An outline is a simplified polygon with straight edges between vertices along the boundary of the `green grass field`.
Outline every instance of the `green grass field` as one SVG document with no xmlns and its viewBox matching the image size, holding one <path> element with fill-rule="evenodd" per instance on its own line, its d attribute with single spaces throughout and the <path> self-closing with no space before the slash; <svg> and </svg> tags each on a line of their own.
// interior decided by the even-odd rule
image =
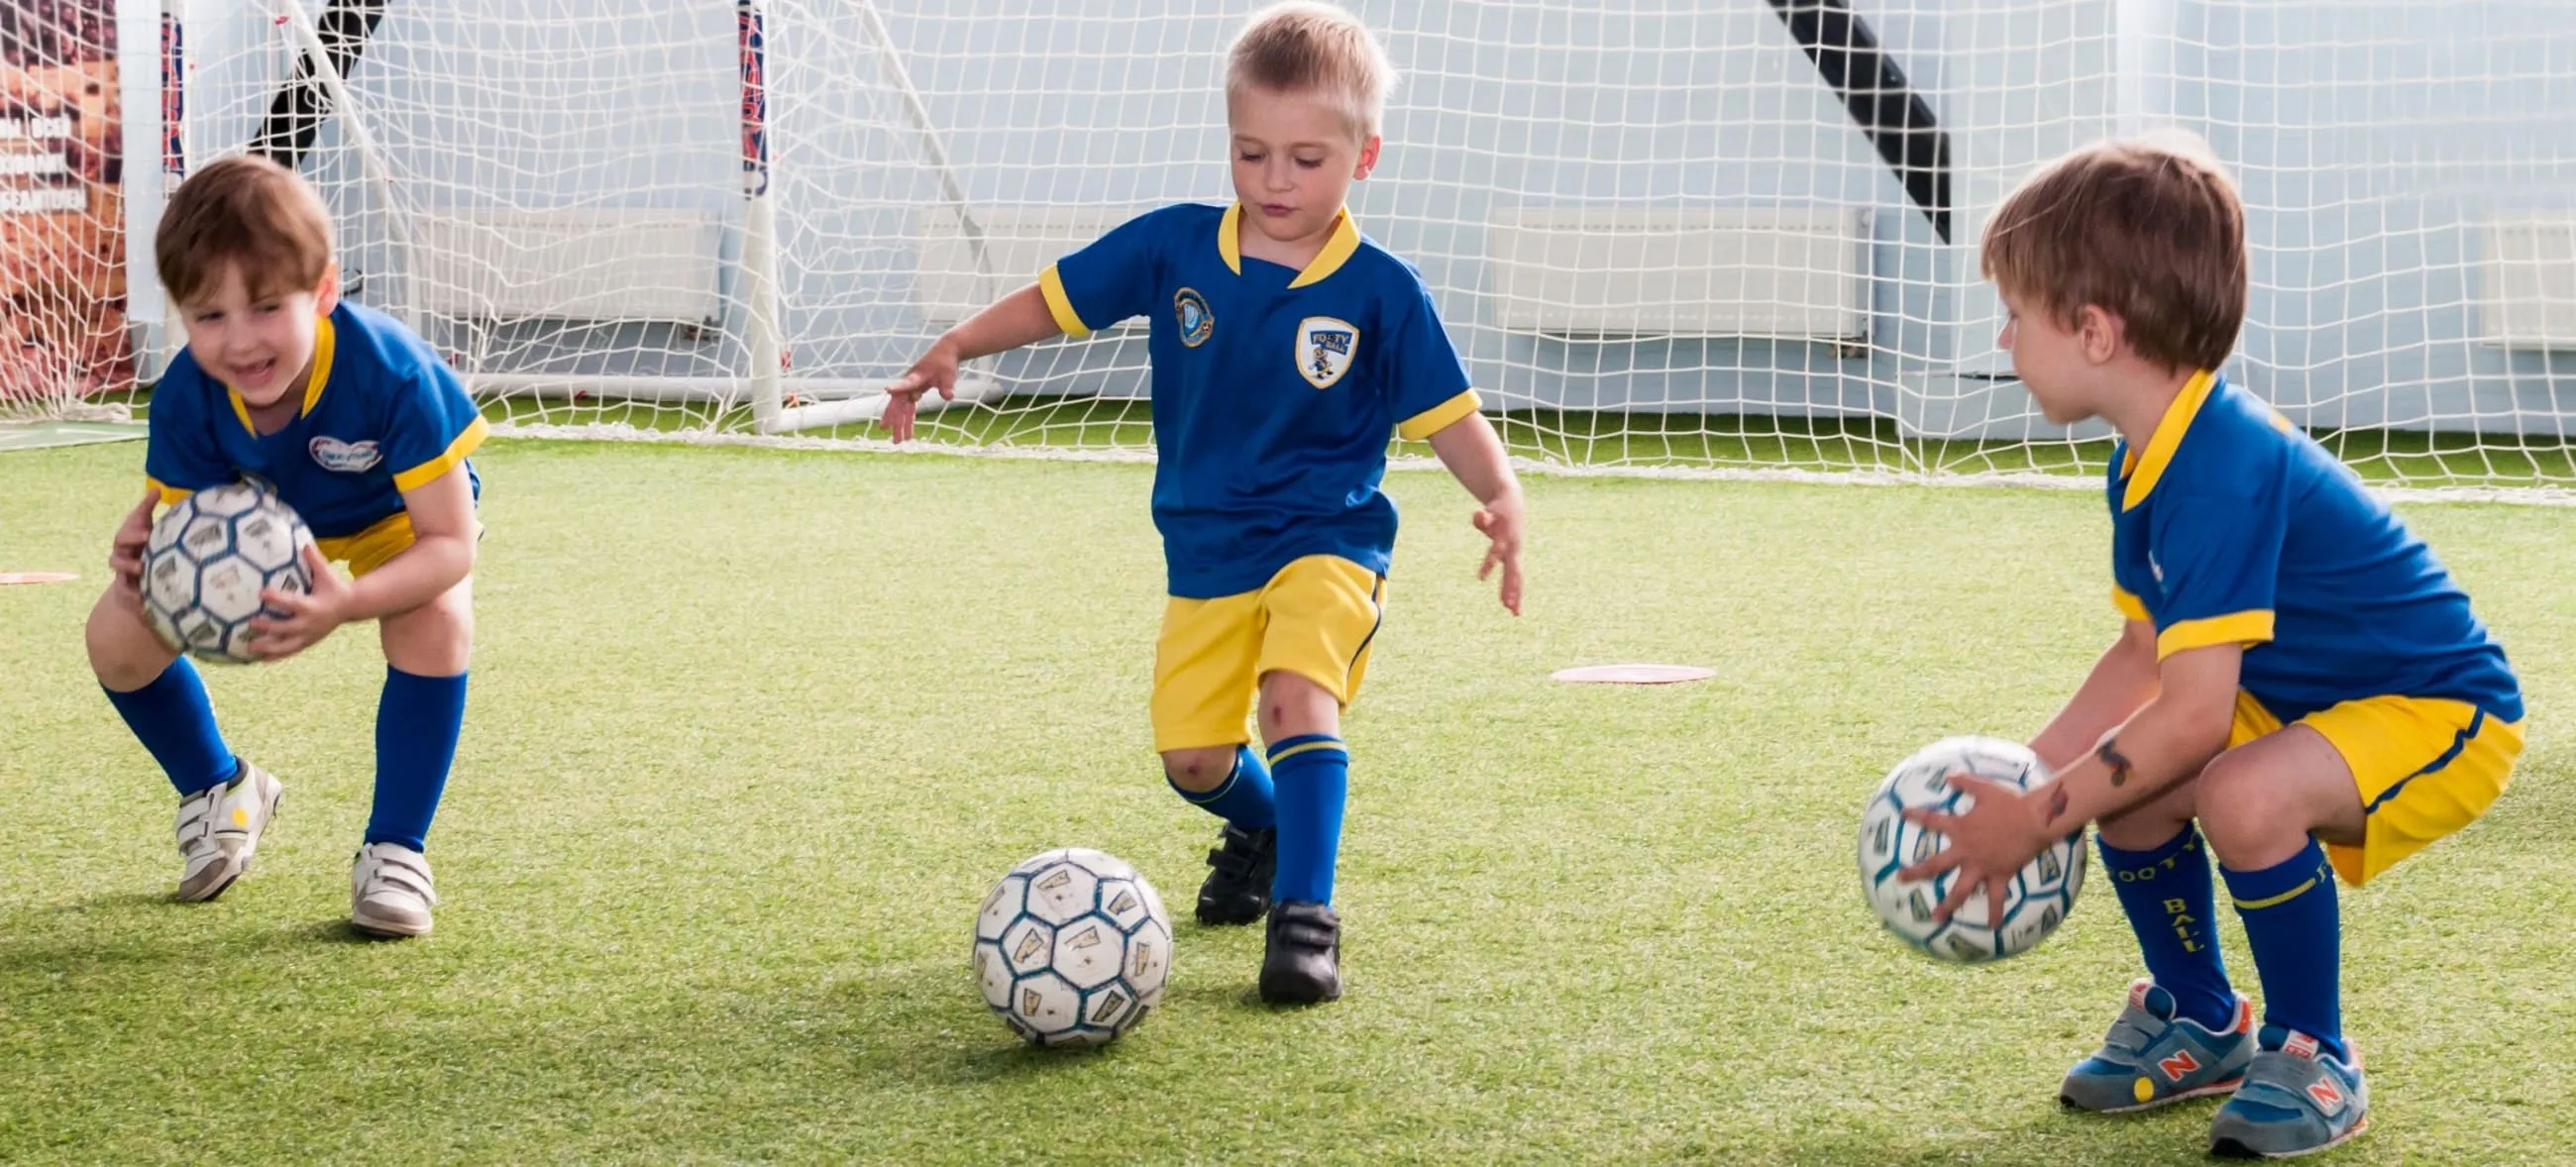
<svg viewBox="0 0 2576 1167">
<path fill-rule="evenodd" d="M 502 442 L 488 448 L 474 693 L 457 773 L 431 846 L 444 902 L 431 938 L 360 943 L 345 929 L 347 864 L 366 814 L 380 655 L 362 626 L 289 663 L 211 677 L 232 744 L 288 781 L 286 805 L 252 875 L 211 906 L 173 905 L 172 793 L 89 679 L 78 631 L 142 451 L 128 444 L 0 456 L 0 571 L 80 570 L 81 583 L 0 589 L 0 1162 L 1301 1162 L 2148 1163 L 2198 1160 L 2211 1104 L 2121 1121 L 2061 1114 L 2055 1081 L 2107 1026 L 2137 958 L 2108 888 L 2095 884 L 2062 934 L 2029 956 L 1986 970 L 1935 966 L 1880 934 L 1856 892 L 1851 837 L 1861 801 L 1889 764 L 1937 735 L 2035 728 L 2111 633 L 2102 506 L 2092 493 L 1537 478 L 1529 615 L 1510 620 L 1476 581 L 1465 496 L 1436 473 L 1393 477 L 1408 524 L 1369 690 L 1348 727 L 1356 769 L 1341 879 L 1351 995 L 1326 1009 L 1278 1012 L 1247 1000 L 1261 937 L 1182 924 L 1166 1010 L 1106 1052 L 1027 1051 L 982 1010 L 965 964 L 972 913 L 991 880 L 1028 853 L 1078 843 L 1125 855 L 1184 906 L 1213 824 L 1163 789 L 1143 715 L 1162 580 L 1143 467 L 638 445 Z M 2328 1163 L 2576 1161 L 2576 852 L 2575 547 L 2566 510 L 2441 504 L 2407 509 L 2479 599 L 2528 681 L 2531 745 L 2517 784 L 2484 820 L 2362 892 L 2347 892 L 2347 1016 L 2368 1060 L 2377 1128 Z M 1558 687 L 1553 667 L 1636 658 L 1711 664 L 1717 681 L 1665 690 Z M 2251 965 L 2229 920 L 2230 959 L 2251 989 Z"/>
</svg>

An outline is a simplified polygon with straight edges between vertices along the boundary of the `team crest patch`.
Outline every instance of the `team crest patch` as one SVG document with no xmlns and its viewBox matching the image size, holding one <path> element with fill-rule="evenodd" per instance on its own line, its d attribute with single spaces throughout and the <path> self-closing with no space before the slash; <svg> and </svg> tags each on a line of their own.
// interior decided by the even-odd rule
<svg viewBox="0 0 2576 1167">
<path fill-rule="evenodd" d="M 1328 317 L 1309 317 L 1300 322 L 1296 342 L 1296 354 L 1299 373 L 1317 389 L 1327 389 L 1339 381 L 1348 370 L 1355 354 L 1358 330 L 1348 322 Z"/>
<path fill-rule="evenodd" d="M 345 473 L 360 473 L 374 467 L 383 460 L 377 441 L 367 440 L 351 443 L 326 436 L 316 436 L 309 444 L 309 450 L 314 460 L 326 470 Z"/>
<path fill-rule="evenodd" d="M 1182 343 L 1188 347 L 1197 347 L 1212 335 L 1214 323 L 1212 311 L 1204 297 L 1194 289 L 1183 287 L 1175 296 L 1174 305 Z"/>
</svg>

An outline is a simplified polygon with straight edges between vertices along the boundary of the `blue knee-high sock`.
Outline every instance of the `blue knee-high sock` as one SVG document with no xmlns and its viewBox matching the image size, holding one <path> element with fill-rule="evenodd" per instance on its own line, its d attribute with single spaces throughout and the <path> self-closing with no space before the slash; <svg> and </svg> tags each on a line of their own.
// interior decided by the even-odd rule
<svg viewBox="0 0 2576 1167">
<path fill-rule="evenodd" d="M 2322 847 L 2313 839 L 2296 855 L 2276 865 L 2249 873 L 2221 867 L 2245 929 L 2263 988 L 2266 1026 L 2306 1033 L 2340 1061 L 2351 1061 L 2342 1040 L 2340 1009 L 2339 901 L 2335 878 Z"/>
<path fill-rule="evenodd" d="M 197 671 L 185 657 L 177 658 L 147 686 L 124 693 L 102 687 L 115 710 L 158 763 L 182 797 L 227 782 L 238 774 L 240 763 L 221 737 L 207 692 Z"/>
<path fill-rule="evenodd" d="M 1221 818 L 1241 831 L 1256 832 L 1274 827 L 1276 816 L 1273 779 L 1262 760 L 1249 746 L 1238 746 L 1232 769 L 1225 780 L 1207 792 L 1191 792 L 1171 782 L 1172 789 L 1188 802 Z"/>
<path fill-rule="evenodd" d="M 2215 889 L 2203 841 L 2195 828 L 2187 824 L 2174 838 L 2150 850 L 2129 851 L 2096 839 L 2101 857 L 2137 938 L 2148 970 L 2155 983 L 2175 998 L 2178 1014 L 2217 1032 L 2233 1022 L 2236 1003 L 2215 934 Z"/>
<path fill-rule="evenodd" d="M 367 843 L 391 842 L 421 851 L 449 774 L 461 729 L 467 686 L 467 674 L 444 677 L 419 676 L 388 666 L 377 720 L 377 764 L 374 804 L 364 838 Z"/>
<path fill-rule="evenodd" d="M 1278 857 L 1273 889 L 1273 903 L 1303 901 L 1330 904 L 1348 784 L 1348 756 L 1341 738 L 1321 734 L 1291 737 L 1271 745 L 1268 753 L 1278 804 Z"/>
</svg>

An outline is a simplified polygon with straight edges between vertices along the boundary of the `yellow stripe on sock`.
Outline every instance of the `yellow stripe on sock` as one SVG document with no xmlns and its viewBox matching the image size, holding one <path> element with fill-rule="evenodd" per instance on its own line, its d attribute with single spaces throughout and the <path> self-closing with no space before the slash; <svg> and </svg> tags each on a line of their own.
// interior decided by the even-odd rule
<svg viewBox="0 0 2576 1167">
<path fill-rule="evenodd" d="M 1339 750 L 1344 748 L 1344 744 L 1337 740 L 1304 743 L 1270 756 L 1269 761 L 1272 767 L 1287 759 L 1310 751 L 1330 749 Z"/>
<path fill-rule="evenodd" d="M 2236 907 L 2241 910 L 2257 910 L 2279 905 L 2295 898 L 2314 888 L 2319 880 L 2316 876 L 2287 891 L 2273 896 L 2251 901 L 2239 898 L 2234 900 Z"/>
</svg>

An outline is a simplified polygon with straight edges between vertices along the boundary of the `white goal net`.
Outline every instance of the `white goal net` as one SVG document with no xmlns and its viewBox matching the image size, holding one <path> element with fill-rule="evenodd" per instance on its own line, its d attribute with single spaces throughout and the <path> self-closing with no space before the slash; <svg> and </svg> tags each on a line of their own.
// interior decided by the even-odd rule
<svg viewBox="0 0 2576 1167">
<path fill-rule="evenodd" d="M 2519 0 L 1359 0 L 1399 70 L 1381 168 L 1352 194 L 1362 228 L 1421 267 L 1508 443 L 1527 459 L 1582 468 L 1932 475 L 2075 475 L 2104 457 L 2101 430 L 2061 431 L 2038 418 L 1992 345 L 2000 310 L 1977 276 L 1973 244 L 1989 210 L 2034 165 L 2095 137 L 2175 123 L 2205 136 L 2243 185 L 2255 249 L 2251 313 L 2232 372 L 2374 479 L 2402 487 L 2576 489 L 2576 3 Z M 457 365 L 505 427 L 593 433 L 784 434 L 868 444 L 877 391 L 942 329 L 1132 213 L 1171 201 L 1227 201 L 1221 57 L 1250 0 L 272 0 L 170 3 L 184 42 L 179 167 L 250 147 L 291 156 L 336 208 L 351 294 L 406 317 Z M 986 361 L 926 432 L 937 442 L 1015 451 L 1146 455 L 1144 321 Z M 150 114 L 143 78 L 129 78 L 128 118 Z"/>
</svg>

